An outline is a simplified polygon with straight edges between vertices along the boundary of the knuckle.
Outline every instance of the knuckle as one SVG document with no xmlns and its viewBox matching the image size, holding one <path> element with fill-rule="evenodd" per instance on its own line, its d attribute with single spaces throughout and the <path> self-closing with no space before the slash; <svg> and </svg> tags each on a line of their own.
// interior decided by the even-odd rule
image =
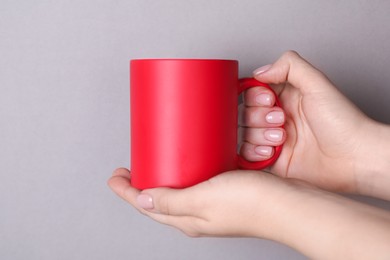
<svg viewBox="0 0 390 260">
<path fill-rule="evenodd" d="M 170 209 L 170 205 L 168 196 L 161 194 L 159 195 L 161 196 L 154 196 L 154 205 L 157 210 L 161 213 L 166 215 L 170 215 L 171 211 Z"/>
<path fill-rule="evenodd" d="M 289 50 L 287 51 L 281 56 L 289 60 L 292 59 L 299 57 L 299 54 L 294 50 Z"/>
<path fill-rule="evenodd" d="M 241 155 L 245 157 L 247 159 L 249 159 L 251 156 L 253 152 L 252 149 L 253 151 L 253 145 L 252 145 L 247 142 L 245 142 L 242 146 L 240 151 Z"/>
<path fill-rule="evenodd" d="M 166 198 L 168 197 L 163 197 L 162 203 L 159 205 L 163 208 L 160 208 L 160 211 L 165 214 L 167 215 L 171 215 L 170 204 L 168 199 Z"/>
<path fill-rule="evenodd" d="M 252 126 L 256 125 L 259 117 L 257 111 L 258 110 L 254 107 L 251 107 L 246 109 L 245 118 L 245 125 L 248 126 Z"/>
</svg>

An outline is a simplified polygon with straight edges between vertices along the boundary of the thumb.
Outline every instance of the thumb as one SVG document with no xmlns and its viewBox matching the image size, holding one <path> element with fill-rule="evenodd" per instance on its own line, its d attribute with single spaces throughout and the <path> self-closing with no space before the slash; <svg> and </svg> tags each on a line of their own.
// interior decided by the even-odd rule
<svg viewBox="0 0 390 260">
<path fill-rule="evenodd" d="M 254 78 L 262 82 L 272 84 L 279 84 L 288 82 L 295 87 L 300 89 L 303 93 L 307 93 L 326 88 L 334 87 L 333 85 L 325 75 L 304 59 L 295 51 L 287 51 L 273 64 L 264 66 L 255 70 L 253 73 Z"/>
<path fill-rule="evenodd" d="M 193 216 L 195 212 L 199 210 L 197 205 L 200 197 L 192 193 L 194 193 L 192 188 L 183 189 L 159 188 L 155 188 L 153 189 L 144 190 L 137 196 L 137 204 L 142 208 L 150 212 L 166 215 L 179 216 Z"/>
</svg>

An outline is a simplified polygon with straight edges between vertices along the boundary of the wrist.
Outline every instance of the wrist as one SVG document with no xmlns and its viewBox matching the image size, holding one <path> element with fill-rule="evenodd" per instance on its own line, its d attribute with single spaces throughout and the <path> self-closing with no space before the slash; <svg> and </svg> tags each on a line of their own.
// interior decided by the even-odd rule
<svg viewBox="0 0 390 260">
<path fill-rule="evenodd" d="M 255 219 L 262 218 L 261 225 L 255 225 L 255 236 L 259 238 L 263 238 L 276 241 L 285 244 L 292 246 L 286 239 L 286 226 L 301 226 L 302 224 L 300 219 L 295 217 L 298 208 L 302 205 L 302 201 L 309 198 L 312 190 L 315 189 L 311 185 L 299 180 L 289 179 L 287 180 L 273 175 L 266 174 L 262 175 L 267 178 L 263 180 L 262 187 L 258 189 L 259 193 L 256 197 L 264 197 L 264 194 L 267 194 L 268 199 L 262 200 L 256 210 Z"/>
<path fill-rule="evenodd" d="M 390 191 L 388 188 L 390 184 L 390 126 L 376 122 L 371 122 L 367 127 L 368 129 L 364 132 L 368 133 L 365 138 L 366 138 L 365 146 L 360 147 L 359 152 L 360 156 L 356 160 L 355 167 L 356 185 L 358 194 L 370 196 L 385 199 L 390 199 Z"/>
<path fill-rule="evenodd" d="M 355 259 L 359 258 L 366 259 L 372 257 L 377 258 L 390 254 L 388 244 L 390 240 L 390 217 L 387 211 L 357 202 L 335 194 L 318 189 L 301 181 L 291 179 L 287 180 L 271 175 L 262 174 L 258 187 L 260 198 L 264 198 L 258 201 L 253 220 L 249 223 L 255 232 L 255 236 L 276 241 L 291 247 L 311 258 L 338 259 Z M 267 193 L 267 198 L 263 197 Z"/>
<path fill-rule="evenodd" d="M 328 217 L 326 213 L 328 209 L 327 200 L 332 201 L 333 194 L 320 190 L 302 181 L 292 179 L 284 180 L 276 177 L 274 187 L 279 187 L 269 194 L 271 199 L 269 199 L 267 205 L 263 205 L 267 212 L 260 212 L 266 215 L 264 225 L 257 226 L 257 237 L 268 239 L 287 245 L 305 254 L 310 254 L 306 249 L 315 247 L 316 241 L 312 241 L 312 234 L 325 234 L 320 226 L 323 221 Z"/>
<path fill-rule="evenodd" d="M 359 258 L 366 259 L 370 256 L 385 254 L 389 255 L 388 242 L 390 238 L 389 227 L 390 217 L 386 211 L 348 199 L 339 195 L 317 189 L 316 188 L 296 183 L 296 192 L 293 192 L 286 201 L 290 204 L 287 211 L 280 215 L 275 220 L 278 225 L 278 235 L 274 240 L 287 245 L 301 252 L 310 258 L 339 259 L 354 259 Z M 356 250 L 358 248 L 363 250 Z"/>
</svg>

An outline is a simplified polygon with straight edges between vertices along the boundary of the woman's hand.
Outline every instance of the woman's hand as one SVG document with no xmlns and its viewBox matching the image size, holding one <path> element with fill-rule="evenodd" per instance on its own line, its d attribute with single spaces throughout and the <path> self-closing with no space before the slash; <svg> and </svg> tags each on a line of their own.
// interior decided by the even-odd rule
<svg viewBox="0 0 390 260">
<path fill-rule="evenodd" d="M 169 225 L 179 229 L 190 236 L 239 236 L 265 238 L 283 243 L 314 259 L 388 259 L 390 255 L 390 216 L 389 212 L 356 202 L 337 195 L 314 188 L 302 182 L 290 179 L 285 179 L 265 173 L 252 171 L 238 171 L 228 172 L 217 176 L 207 181 L 186 189 L 157 188 L 140 191 L 131 186 L 129 170 L 122 168 L 116 170 L 108 183 L 112 190 L 142 213 L 161 223 Z"/>
<path fill-rule="evenodd" d="M 390 132 L 388 127 L 373 121 L 364 114 L 337 90 L 327 77 L 293 51 L 286 53 L 273 64 L 262 67 L 254 71 L 254 76 L 257 80 L 271 84 L 278 95 L 281 101 L 286 118 L 285 127 L 287 138 L 280 157 L 270 171 L 275 174 L 284 177 L 295 178 L 307 181 L 319 187 L 329 190 L 354 193 L 358 193 L 385 198 L 390 198 L 390 189 L 386 188 L 390 183 L 390 176 L 388 159 L 390 147 Z M 251 119 L 244 123 L 249 127 L 246 133 L 246 139 L 249 144 L 253 143 L 253 132 L 258 131 L 257 136 L 263 136 Z M 245 95 L 245 104 L 252 104 L 257 96 L 254 90 L 250 88 Z M 254 109 L 249 105 L 245 110 L 245 118 L 252 119 L 261 108 Z M 253 147 L 249 145 L 247 150 L 241 154 L 248 159 L 252 159 Z"/>
<path fill-rule="evenodd" d="M 162 188 L 151 189 L 140 191 L 130 185 L 130 172 L 126 169 L 121 168 L 116 170 L 109 181 L 109 185 L 113 191 L 128 202 L 142 213 L 161 223 L 173 226 L 181 230 L 189 236 L 245 236 L 274 238 L 276 231 L 273 221 L 277 219 L 276 213 L 282 210 L 281 198 L 286 196 L 291 188 L 278 177 L 265 173 L 254 171 L 234 171 L 225 173 L 192 187 L 180 190 L 176 189 Z"/>
</svg>

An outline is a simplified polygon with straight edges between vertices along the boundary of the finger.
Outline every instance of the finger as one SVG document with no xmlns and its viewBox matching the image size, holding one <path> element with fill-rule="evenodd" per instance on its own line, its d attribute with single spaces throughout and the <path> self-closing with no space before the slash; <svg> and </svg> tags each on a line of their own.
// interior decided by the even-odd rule
<svg viewBox="0 0 390 260">
<path fill-rule="evenodd" d="M 244 142 L 241 147 L 241 149 L 240 153 L 246 160 L 251 161 L 261 161 L 266 160 L 272 157 L 274 153 L 274 148 L 271 146 L 259 146 L 246 142 Z"/>
<path fill-rule="evenodd" d="M 240 126 L 244 126 L 245 118 L 246 106 L 244 104 L 240 104 L 238 107 L 238 125 Z"/>
<path fill-rule="evenodd" d="M 127 169 L 121 168 L 114 171 L 113 176 L 108 180 L 108 184 L 113 191 L 120 197 L 128 202 L 143 213 L 146 214 L 145 210 L 153 213 L 165 214 L 166 215 L 187 216 L 195 215 L 201 211 L 197 210 L 202 206 L 198 204 L 198 200 L 193 198 L 199 197 L 195 188 L 196 186 L 185 189 L 177 190 L 179 189 L 162 188 L 158 188 L 141 191 L 131 186 L 130 179 L 130 173 Z"/>
<path fill-rule="evenodd" d="M 180 230 L 189 236 L 193 237 L 197 237 L 201 235 L 202 223 L 206 221 L 201 218 L 189 216 L 173 216 L 169 214 L 165 214 L 155 213 L 141 207 L 146 203 L 139 200 L 142 195 L 139 190 L 133 188 L 130 184 L 130 172 L 124 168 L 120 168 L 115 170 L 112 177 L 108 180 L 108 184 L 113 191 L 119 196 L 128 202 L 141 212 L 156 221 L 160 223 L 174 227 Z M 155 192 L 156 196 L 158 196 L 158 192 Z M 157 207 L 157 208 L 161 210 L 161 207 Z M 160 203 L 155 203 L 158 205 Z"/>
<path fill-rule="evenodd" d="M 120 176 L 126 178 L 130 180 L 130 171 L 128 169 L 121 167 L 123 168 L 119 168 L 114 171 L 112 175 L 113 177 L 118 176 Z"/>
<path fill-rule="evenodd" d="M 332 85 L 328 78 L 321 72 L 308 62 L 302 58 L 299 54 L 294 51 L 288 51 L 281 56 L 273 65 L 267 65 L 255 70 L 253 73 L 254 78 L 262 82 L 272 84 L 279 84 L 289 82 L 295 87 L 300 88 L 303 93 L 309 93 L 309 92 L 324 88 L 328 88 Z"/>
<path fill-rule="evenodd" d="M 283 125 L 285 121 L 285 115 L 283 110 L 279 107 L 268 108 L 258 107 L 246 107 L 242 113 L 239 124 L 242 126 L 252 127 L 265 128 L 274 127 L 278 127 Z"/>
<path fill-rule="evenodd" d="M 248 89 L 244 94 L 244 104 L 247 106 L 256 106 L 269 107 L 273 107 L 275 104 L 275 98 L 274 94 L 270 89 L 263 87 L 255 87 Z"/>
<path fill-rule="evenodd" d="M 120 168 L 115 170 L 112 176 L 108 181 L 108 184 L 111 189 L 120 197 L 125 200 L 138 209 L 140 209 L 138 206 L 137 201 L 136 199 L 140 192 L 139 190 L 131 186 L 130 181 L 130 171 L 124 168 Z"/>
<path fill-rule="evenodd" d="M 145 208 L 139 198 L 138 201 L 140 206 L 151 212 L 165 215 L 178 216 L 200 216 L 201 213 L 202 203 L 200 202 L 206 193 L 199 192 L 198 185 L 192 187 L 183 189 L 159 188 L 150 189 L 142 191 L 139 197 L 145 197 L 141 200 L 152 201 L 152 206 L 150 207 L 148 203 Z"/>
<path fill-rule="evenodd" d="M 282 128 L 246 128 L 243 134 L 243 140 L 255 145 L 260 146 L 278 146 L 283 144 L 286 138 L 286 134 L 284 129 Z"/>
</svg>

